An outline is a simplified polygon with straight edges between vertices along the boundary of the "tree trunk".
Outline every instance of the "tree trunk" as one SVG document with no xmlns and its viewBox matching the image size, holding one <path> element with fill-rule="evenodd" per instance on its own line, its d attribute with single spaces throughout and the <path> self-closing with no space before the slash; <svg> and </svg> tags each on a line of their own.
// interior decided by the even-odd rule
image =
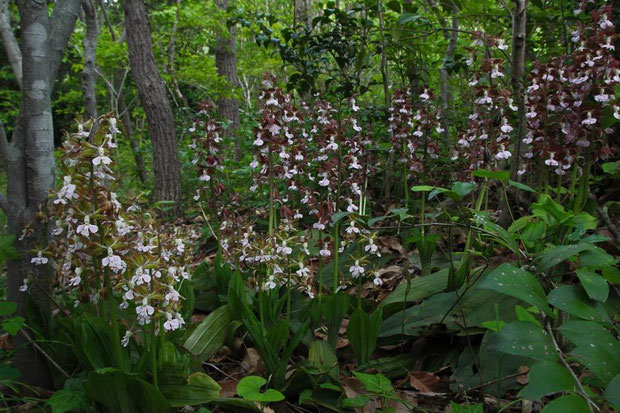
<svg viewBox="0 0 620 413">
<path fill-rule="evenodd" d="M 314 0 L 294 0 L 294 26 L 300 25 L 304 25 L 308 30 L 312 30 L 312 18 L 311 7 Z"/>
<path fill-rule="evenodd" d="M 91 0 L 83 0 L 82 7 L 84 11 L 84 19 L 86 27 L 86 33 L 83 41 L 84 53 L 84 66 L 82 74 L 82 82 L 83 100 L 85 108 L 85 114 L 86 118 L 96 119 L 98 115 L 97 112 L 97 104 L 95 88 L 97 75 L 95 69 L 97 40 L 98 34 L 98 26 L 96 6 Z"/>
<path fill-rule="evenodd" d="M 235 31 L 234 27 L 229 27 L 227 35 L 220 35 L 216 37 L 215 56 L 217 70 L 219 75 L 225 77 L 231 87 L 231 91 L 240 87 L 240 82 L 237 71 L 235 37 Z M 222 117 L 230 121 L 230 124 L 225 134 L 230 137 L 234 137 L 236 131 L 240 125 L 239 101 L 233 96 L 229 96 L 222 94 L 218 99 L 217 103 L 219 112 Z M 235 158 L 239 159 L 241 155 L 240 140 L 235 138 Z M 215 0 L 217 7 L 225 11 L 228 6 L 228 0 Z"/>
<path fill-rule="evenodd" d="M 149 133 L 151 138 L 153 155 L 153 168 L 155 181 L 154 196 L 156 201 L 173 201 L 174 205 L 172 211 L 173 215 L 180 216 L 182 212 L 178 154 L 174 118 L 166 92 L 165 85 L 157 70 L 156 62 L 153 54 L 150 33 L 147 18 L 147 11 L 144 0 L 126 0 L 124 5 L 130 66 L 148 122 Z"/>
<path fill-rule="evenodd" d="M 22 88 L 22 58 L 18 43 L 13 33 L 10 23 L 10 17 L 8 9 L 8 0 L 0 0 L 0 34 L 8 58 L 20 89 Z"/>
<path fill-rule="evenodd" d="M 0 130 L 0 152 L 7 167 L 7 199 L 2 205 L 8 217 L 8 232 L 16 237 L 15 245 L 20 257 L 10 261 L 8 265 L 7 292 L 8 299 L 18 304 L 17 314 L 25 317 L 28 296 L 39 312 L 44 326 L 50 315 L 47 295 L 50 288 L 50 268 L 45 265 L 35 266 L 30 262 L 33 250 L 44 249 L 49 235 L 47 226 L 36 218 L 36 214 L 44 203 L 54 184 L 53 126 L 51 104 L 51 96 L 53 85 L 64 50 L 72 32 L 80 5 L 80 0 L 65 0 L 56 2 L 50 18 L 47 3 L 33 0 L 18 0 L 23 52 L 16 48 L 15 53 L 19 54 L 22 61 L 23 86 L 22 103 L 10 143 Z M 43 386 L 51 385 L 50 375 L 43 357 L 31 346 L 23 331 L 15 337 L 15 348 L 14 363 L 21 373 L 21 380 L 28 383 Z M 24 279 L 28 280 L 28 292 L 21 292 L 20 288 L 24 283 Z"/>
<path fill-rule="evenodd" d="M 518 172 L 519 168 L 521 142 L 524 136 L 525 124 L 525 105 L 523 92 L 524 84 L 525 61 L 526 51 L 526 33 L 527 11 L 527 0 L 515 0 L 515 7 L 513 15 L 513 23 L 512 34 L 513 40 L 512 63 L 512 85 L 514 98 L 518 107 L 519 120 L 512 153 L 511 176 L 516 182 L 519 178 Z"/>
<path fill-rule="evenodd" d="M 138 175 L 143 185 L 147 184 L 147 175 L 146 170 L 139 145 L 134 136 L 129 109 L 126 105 L 124 92 L 122 86 L 122 81 L 125 77 L 125 72 L 123 68 L 119 67 L 116 71 L 117 84 L 108 88 L 112 99 L 117 99 L 111 106 L 116 109 L 116 113 L 120 118 L 125 128 L 124 134 L 127 138 L 133 153 Z M 112 40 L 122 44 L 126 35 L 126 29 L 120 38 L 117 38 L 105 8 L 104 0 L 99 0 L 102 13 Z"/>
<path fill-rule="evenodd" d="M 453 61 L 458 39 L 458 29 L 459 25 L 457 16 L 458 10 L 457 6 L 453 4 L 452 11 L 452 21 L 451 30 L 444 30 L 444 38 L 448 40 L 448 46 L 447 46 L 443 64 L 440 70 L 440 85 L 441 111 L 442 127 L 444 130 L 442 134 L 444 144 L 448 150 L 451 146 L 449 128 L 450 126 L 450 120 L 448 113 L 452 107 L 452 89 L 449 80 L 448 65 Z"/>
<path fill-rule="evenodd" d="M 189 107 L 187 99 L 183 94 L 180 89 L 176 76 L 175 59 L 175 39 L 178 28 L 178 24 L 179 16 L 181 9 L 181 2 L 179 1 L 176 6 L 176 10 L 175 17 L 168 45 L 168 74 L 170 75 L 172 83 L 174 87 L 174 91 L 178 99 L 180 99 L 182 103 L 183 107 Z"/>
</svg>

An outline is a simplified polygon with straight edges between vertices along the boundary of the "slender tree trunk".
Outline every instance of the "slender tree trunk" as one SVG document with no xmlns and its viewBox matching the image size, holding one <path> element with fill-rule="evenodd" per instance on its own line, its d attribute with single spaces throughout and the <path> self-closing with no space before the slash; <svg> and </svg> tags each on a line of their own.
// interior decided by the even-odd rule
<svg viewBox="0 0 620 413">
<path fill-rule="evenodd" d="M 174 91 L 177 96 L 181 101 L 184 107 L 188 107 L 188 102 L 186 98 L 181 91 L 176 77 L 175 58 L 175 39 L 178 28 L 178 21 L 181 8 L 181 1 L 177 2 L 175 17 L 168 45 L 168 73 L 170 76 L 174 87 Z"/>
<path fill-rule="evenodd" d="M 300 25 L 304 25 L 308 30 L 312 30 L 312 14 L 311 9 L 313 0 L 294 0 L 294 26 Z"/>
<path fill-rule="evenodd" d="M 82 82 L 83 100 L 85 108 L 85 114 L 86 118 L 96 119 L 98 115 L 97 110 L 97 104 L 95 88 L 97 78 L 95 65 L 96 63 L 96 50 L 98 34 L 98 25 L 96 5 L 92 0 L 83 0 L 82 6 L 84 13 L 84 19 L 86 27 L 86 33 L 83 41 L 84 53 L 84 66 L 82 74 Z"/>
<path fill-rule="evenodd" d="M 241 85 L 237 71 L 235 37 L 235 30 L 232 26 L 228 31 L 228 35 L 220 35 L 216 37 L 215 57 L 217 70 L 219 75 L 225 77 L 232 89 L 238 89 Z M 230 121 L 230 125 L 226 131 L 226 135 L 233 138 L 240 125 L 239 101 L 233 96 L 229 96 L 222 94 L 218 99 L 217 104 L 221 116 Z M 235 158 L 239 159 L 241 155 L 240 139 L 235 139 Z M 215 0 L 217 7 L 225 11 L 228 6 L 228 0 Z"/>
<path fill-rule="evenodd" d="M 524 86 L 525 61 L 526 53 L 526 33 L 527 11 L 527 0 L 515 0 L 515 7 L 513 15 L 513 22 L 512 35 L 513 39 L 512 62 L 512 85 L 514 98 L 518 107 L 519 120 L 512 153 L 511 174 L 512 179 L 516 181 L 519 177 L 518 172 L 519 168 L 521 143 L 524 135 L 525 125 L 525 106 L 523 90 Z"/>
<path fill-rule="evenodd" d="M 148 127 L 152 143 L 154 180 L 155 180 L 154 196 L 156 201 L 174 201 L 173 214 L 178 216 L 182 215 L 182 209 L 177 142 L 175 135 L 175 125 L 172 110 L 166 92 L 165 85 L 157 70 L 156 62 L 153 54 L 152 45 L 148 23 L 146 5 L 143 0 L 126 0 L 124 5 L 130 66 L 148 122 Z"/>
<path fill-rule="evenodd" d="M 448 40 L 448 44 L 444 58 L 444 63 L 440 70 L 440 86 L 442 127 L 444 130 L 442 135 L 444 144 L 448 150 L 451 146 L 450 137 L 450 118 L 449 113 L 452 107 L 452 90 L 449 79 L 448 65 L 452 63 L 454 58 L 454 54 L 457 46 L 459 24 L 457 15 L 458 11 L 458 7 L 453 4 L 452 11 L 452 19 L 451 30 L 444 30 L 444 38 Z"/>
<path fill-rule="evenodd" d="M 10 15 L 8 9 L 8 0 L 0 0 L 0 34 L 8 58 L 20 89 L 22 88 L 22 58 L 20 49 L 17 41 L 13 33 L 10 22 Z"/>
<path fill-rule="evenodd" d="M 139 178 L 143 185 L 147 183 L 147 174 L 140 148 L 138 143 L 134 135 L 129 109 L 126 105 L 125 96 L 122 86 L 122 81 L 125 77 L 125 70 L 119 66 L 116 71 L 117 84 L 109 90 L 112 99 L 116 99 L 116 103 L 112 105 L 116 110 L 125 128 L 124 134 L 127 138 L 133 153 Z M 99 0 L 102 13 L 112 40 L 119 43 L 123 42 L 126 35 L 126 31 L 124 31 L 120 38 L 117 38 L 113 27 L 108 17 L 105 7 L 104 0 Z"/>
<path fill-rule="evenodd" d="M 1 204 L 7 214 L 9 232 L 16 237 L 15 245 L 20 257 L 10 261 L 8 265 L 7 292 L 8 299 L 17 303 L 19 315 L 26 317 L 26 306 L 28 297 L 40 313 L 44 327 L 50 315 L 47 295 L 50 288 L 51 269 L 46 265 L 33 265 L 30 261 L 35 250 L 45 248 L 49 234 L 47 226 L 35 217 L 54 185 L 53 126 L 51 104 L 51 95 L 60 62 L 75 23 L 81 0 L 60 0 L 54 5 L 53 14 L 49 16 L 47 3 L 33 0 L 19 0 L 22 51 L 14 49 L 22 61 L 23 94 L 19 115 L 9 143 L 0 124 L 0 153 L 6 165 L 8 178 L 6 202 Z M 51 383 L 49 371 L 41 355 L 31 346 L 24 333 L 20 332 L 15 339 L 14 363 L 21 372 L 21 381 L 46 387 Z M 19 291 L 26 278 L 28 288 L 25 292 Z"/>
<path fill-rule="evenodd" d="M 511 178 L 515 181 L 519 181 L 520 177 L 518 173 L 520 160 L 521 144 L 525 131 L 525 108 L 524 83 L 526 48 L 526 42 L 527 0 L 515 0 L 515 7 L 513 15 L 512 30 L 513 43 L 512 58 L 512 76 L 511 80 L 514 98 L 517 104 L 519 118 L 513 145 L 510 169 Z M 498 215 L 498 224 L 504 227 L 508 227 L 511 222 L 510 207 L 507 202 L 503 202 Z M 518 205 L 518 192 L 514 192 L 517 200 L 515 204 Z"/>
</svg>

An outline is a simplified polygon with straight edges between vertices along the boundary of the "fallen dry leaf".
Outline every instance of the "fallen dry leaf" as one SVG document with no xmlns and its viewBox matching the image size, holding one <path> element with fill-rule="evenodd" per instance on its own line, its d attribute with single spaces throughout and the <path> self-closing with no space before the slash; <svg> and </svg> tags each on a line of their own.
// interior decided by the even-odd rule
<svg viewBox="0 0 620 413">
<path fill-rule="evenodd" d="M 522 373 L 523 373 L 523 375 L 517 376 L 516 381 L 520 384 L 524 385 L 528 384 L 528 378 L 527 374 L 529 371 L 529 367 L 527 366 L 519 366 L 518 371 Z"/>
<path fill-rule="evenodd" d="M 236 388 L 238 383 L 237 381 L 226 380 L 228 381 L 217 382 L 221 386 L 220 395 L 221 398 L 226 398 L 235 397 L 237 394 Z"/>
<path fill-rule="evenodd" d="M 443 393 L 448 390 L 447 383 L 437 376 L 429 372 L 419 371 L 409 372 L 411 386 L 422 393 Z"/>
<path fill-rule="evenodd" d="M 241 365 L 244 370 L 247 374 L 257 373 L 264 370 L 264 367 L 259 352 L 254 348 L 247 348 L 246 353 L 242 361 Z"/>
</svg>

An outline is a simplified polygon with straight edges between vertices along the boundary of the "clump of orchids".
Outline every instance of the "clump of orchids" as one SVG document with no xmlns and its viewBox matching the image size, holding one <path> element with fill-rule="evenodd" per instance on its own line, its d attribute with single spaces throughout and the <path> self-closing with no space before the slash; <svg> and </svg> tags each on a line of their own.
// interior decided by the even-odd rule
<svg viewBox="0 0 620 413">
<path fill-rule="evenodd" d="M 114 190 L 113 154 L 116 147 L 116 137 L 120 132 L 115 118 L 105 115 L 96 122 L 88 122 L 80 126 L 80 131 L 67 137 L 62 146 L 59 170 L 62 181 L 61 188 L 52 193 L 48 206 L 48 215 L 55 218 L 53 230 L 54 238 L 45 251 L 38 251 L 32 262 L 44 264 L 50 259 L 56 272 L 57 288 L 74 299 L 74 306 L 87 305 L 101 306 L 109 322 L 114 326 L 118 325 L 117 307 L 125 309 L 122 323 L 127 329 L 121 343 L 126 347 L 133 336 L 140 341 L 140 335 L 149 327 L 149 333 L 155 335 L 182 328 L 185 322 L 181 314 L 183 298 L 180 292 L 183 284 L 190 281 L 186 262 L 188 251 L 185 234 L 164 231 L 156 216 L 143 207 L 139 196 L 124 203 Z"/>
<path fill-rule="evenodd" d="M 511 113 L 518 111 L 518 106 L 512 99 L 509 84 L 505 78 L 504 67 L 507 60 L 506 51 L 508 47 L 501 38 L 477 32 L 472 35 L 472 44 L 469 49 L 470 57 L 465 63 L 469 66 L 479 65 L 468 83 L 472 90 L 472 98 L 474 105 L 474 111 L 469 115 L 467 128 L 459 134 L 456 148 L 452 156 L 453 161 L 460 159 L 467 161 L 470 170 L 474 170 L 487 165 L 492 168 L 501 167 L 503 162 L 512 157 L 511 146 L 511 138 L 515 129 L 511 122 Z"/>
<path fill-rule="evenodd" d="M 353 98 L 344 103 L 350 109 L 346 115 L 335 115 L 346 111 L 336 109 L 328 102 L 316 102 L 311 109 L 303 102 L 299 105 L 276 85 L 276 77 L 265 73 L 260 98 L 260 119 L 255 129 L 253 143 L 255 153 L 250 165 L 254 178 L 250 190 L 268 196 L 268 223 L 266 231 L 257 230 L 260 226 L 251 220 L 234 215 L 222 204 L 219 214 L 219 242 L 223 256 L 233 263 L 249 268 L 254 276 L 250 282 L 262 293 L 272 291 L 282 286 L 298 289 L 310 297 L 324 290 L 320 268 L 330 259 L 336 260 L 355 235 L 368 240 L 366 244 L 373 243 L 374 237 L 360 233 L 354 222 L 343 232 L 337 222 L 330 231 L 333 215 L 341 210 L 353 215 L 363 213 L 366 207 L 365 189 L 368 176 L 371 172 L 369 148 L 371 140 L 359 125 L 359 108 Z M 213 162 L 207 166 L 204 160 L 215 156 L 214 143 L 219 126 L 212 120 L 205 123 L 197 122 L 199 136 L 194 139 L 192 147 L 197 153 L 196 162 L 199 177 L 208 175 L 203 187 L 213 181 Z M 342 278 L 335 276 L 333 291 L 348 285 L 348 277 Z M 346 235 L 344 241 L 340 241 L 340 232 Z M 356 279 L 363 270 L 352 273 Z M 378 253 L 378 247 L 373 244 L 372 251 Z M 360 268 L 364 260 L 357 260 Z"/>
<path fill-rule="evenodd" d="M 590 9 L 590 16 L 582 23 L 578 24 L 571 37 L 575 47 L 569 55 L 553 58 L 548 64 L 535 64 L 527 91 L 526 102 L 526 134 L 522 142 L 524 149 L 520 174 L 536 170 L 541 177 L 550 173 L 555 174 L 560 182 L 563 175 L 572 170 L 574 186 L 577 171 L 581 166 L 583 182 L 588 180 L 590 164 L 599 158 L 605 158 L 612 152 L 605 137 L 614 130 L 610 126 L 620 118 L 620 106 L 615 94 L 615 88 L 620 82 L 620 63 L 614 56 L 616 35 L 612 17 L 613 5 L 606 5 L 597 9 L 584 0 L 575 11 L 577 15 Z"/>
</svg>

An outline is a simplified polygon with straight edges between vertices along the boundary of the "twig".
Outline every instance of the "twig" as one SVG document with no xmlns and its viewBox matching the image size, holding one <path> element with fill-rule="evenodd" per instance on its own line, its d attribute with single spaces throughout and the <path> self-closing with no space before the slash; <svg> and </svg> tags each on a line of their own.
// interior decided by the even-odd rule
<svg viewBox="0 0 620 413">
<path fill-rule="evenodd" d="M 590 194 L 590 198 L 594 200 L 597 204 L 597 213 L 603 222 L 614 236 L 617 244 L 620 246 L 620 232 L 615 224 L 611 220 L 607 212 L 607 209 L 598 205 L 598 200 L 594 194 Z"/>
<path fill-rule="evenodd" d="M 67 378 L 71 377 L 64 369 L 53 360 L 53 358 L 46 353 L 28 334 L 25 330 L 26 329 L 20 329 L 19 332 L 32 344 L 34 348 L 38 351 L 55 367 Z"/>
<path fill-rule="evenodd" d="M 469 388 L 463 391 L 466 393 L 482 389 L 483 388 L 496 383 L 512 378 L 520 376 L 524 376 L 528 373 L 524 372 L 517 372 L 519 373 L 514 373 L 497 379 L 491 380 L 477 386 Z"/>
<path fill-rule="evenodd" d="M 228 378 L 234 381 L 236 381 L 236 379 L 223 371 L 214 364 L 206 362 L 203 363 L 203 364 L 210 367 L 214 369 Z"/>
<path fill-rule="evenodd" d="M 588 403 L 595 411 L 600 411 L 600 408 L 592 401 L 583 387 L 578 377 L 574 372 L 566 360 L 563 353 L 556 340 L 552 329 L 549 323 L 547 323 L 546 326 L 547 331 L 549 334 L 553 345 L 557 352 L 562 363 L 570 373 L 574 379 L 576 383 L 578 388 L 578 392 Z"/>
</svg>

